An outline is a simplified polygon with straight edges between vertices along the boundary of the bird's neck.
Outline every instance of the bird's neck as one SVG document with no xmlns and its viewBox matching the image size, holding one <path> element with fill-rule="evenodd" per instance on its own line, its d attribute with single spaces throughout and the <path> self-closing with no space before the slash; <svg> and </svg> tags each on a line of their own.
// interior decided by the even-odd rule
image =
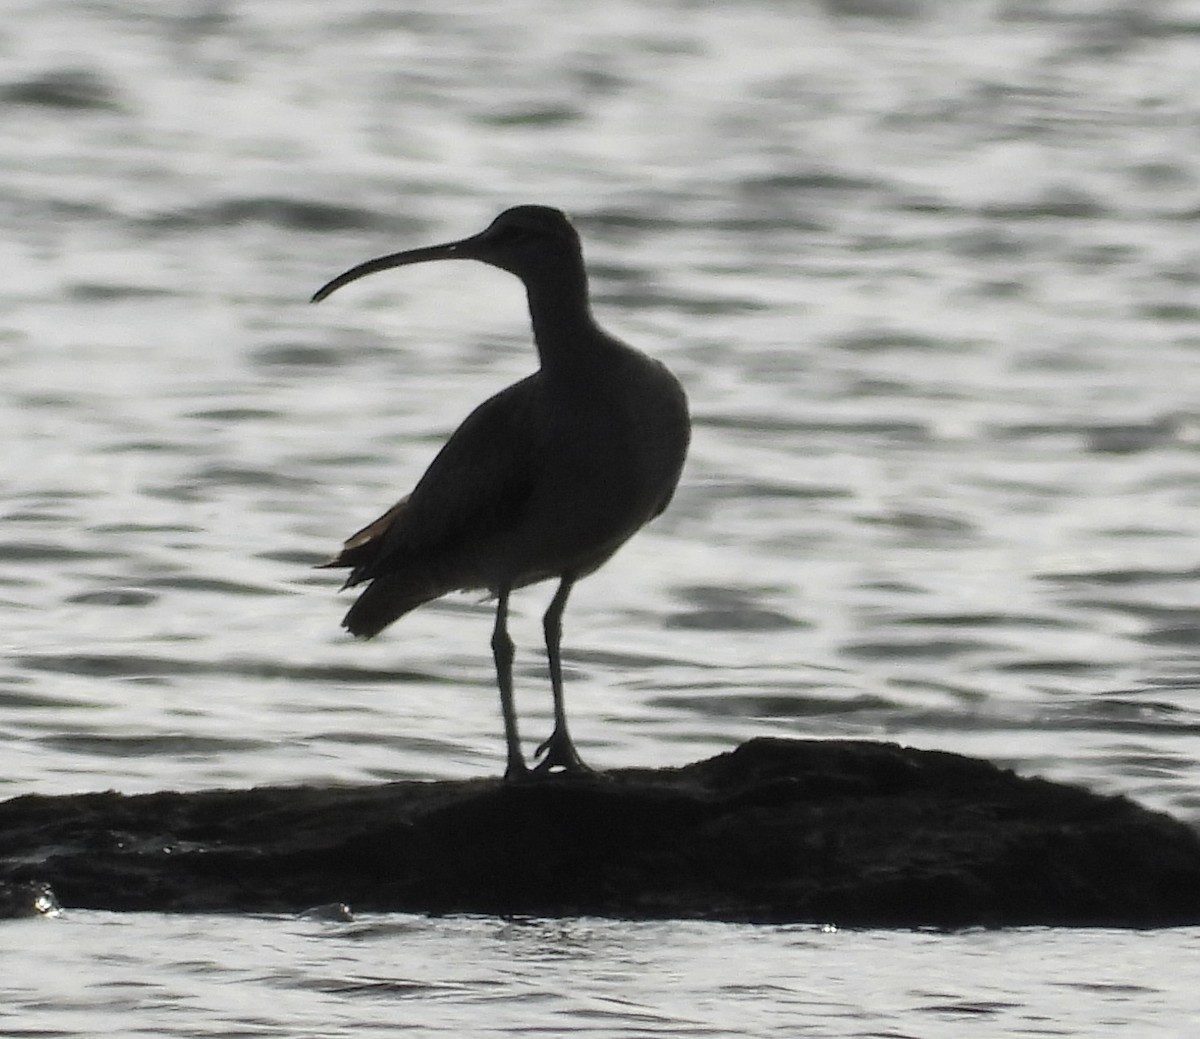
<svg viewBox="0 0 1200 1039">
<path fill-rule="evenodd" d="M 597 325 L 591 313 L 586 276 L 583 270 L 565 266 L 526 285 L 535 342 L 543 369 L 556 369 L 566 366 L 574 367 L 595 350 L 595 344 L 607 339 Z"/>
</svg>

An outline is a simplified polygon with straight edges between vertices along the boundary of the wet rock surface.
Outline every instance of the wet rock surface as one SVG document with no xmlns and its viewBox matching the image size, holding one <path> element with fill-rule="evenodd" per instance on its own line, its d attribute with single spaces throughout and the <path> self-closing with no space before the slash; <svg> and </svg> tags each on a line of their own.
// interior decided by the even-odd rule
<svg viewBox="0 0 1200 1039">
<path fill-rule="evenodd" d="M 0 890 L 47 884 L 64 907 L 197 912 L 302 912 L 316 906 L 346 903 L 359 910 L 828 922 L 846 926 L 1171 925 L 1200 923 L 1200 836 L 1181 822 L 1128 801 L 1013 773 L 977 759 L 874 742 L 759 739 L 714 758 L 676 769 L 619 771 L 593 776 L 553 776 L 510 785 L 496 779 L 337 787 L 295 787 L 179 793 L 24 796 L 0 804 Z"/>
</svg>

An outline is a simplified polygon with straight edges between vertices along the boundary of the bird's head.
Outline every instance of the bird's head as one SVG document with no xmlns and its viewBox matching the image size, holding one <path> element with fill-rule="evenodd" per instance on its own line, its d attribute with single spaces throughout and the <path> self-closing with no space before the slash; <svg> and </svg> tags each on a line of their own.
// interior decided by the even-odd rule
<svg viewBox="0 0 1200 1039">
<path fill-rule="evenodd" d="M 583 269 L 579 236 L 563 212 L 554 208 L 535 205 L 521 205 L 504 211 L 484 230 L 472 236 L 453 242 L 403 251 L 374 259 L 354 267 L 330 281 L 314 294 L 313 301 L 320 301 L 344 285 L 367 275 L 396 267 L 431 261 L 452 259 L 475 260 L 507 271 L 525 280 L 538 277 L 540 270 L 549 273 L 568 267 Z"/>
</svg>

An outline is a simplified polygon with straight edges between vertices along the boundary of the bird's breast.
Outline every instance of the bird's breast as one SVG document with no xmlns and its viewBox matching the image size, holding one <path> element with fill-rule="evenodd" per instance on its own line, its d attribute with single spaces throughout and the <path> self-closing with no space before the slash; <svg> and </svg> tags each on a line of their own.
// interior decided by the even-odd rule
<svg viewBox="0 0 1200 1039">
<path fill-rule="evenodd" d="M 677 381 L 664 367 L 640 354 L 606 370 L 601 378 L 579 384 L 547 387 L 544 422 L 539 423 L 543 439 L 537 454 L 549 464 L 539 465 L 535 495 L 542 506 L 560 522 L 573 524 L 582 537 L 604 542 L 616 536 L 623 540 L 657 513 L 675 488 L 686 454 L 690 429 L 685 396 Z"/>
</svg>

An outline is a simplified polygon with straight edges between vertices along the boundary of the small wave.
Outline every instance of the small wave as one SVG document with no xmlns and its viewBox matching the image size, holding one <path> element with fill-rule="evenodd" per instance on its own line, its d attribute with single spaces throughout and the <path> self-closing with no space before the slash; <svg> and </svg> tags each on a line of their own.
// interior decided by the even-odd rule
<svg viewBox="0 0 1200 1039">
<path fill-rule="evenodd" d="M 151 604 L 157 601 L 159 597 L 152 593 L 141 590 L 124 588 L 115 588 L 81 593 L 70 596 L 65 600 L 69 603 L 79 605 L 119 606 L 143 606 Z"/>
<path fill-rule="evenodd" d="M 258 488 L 280 488 L 302 490 L 312 487 L 313 481 L 305 478 L 294 477 L 273 469 L 266 469 L 250 466 L 208 466 L 195 473 L 195 483 L 200 484 L 230 486 L 242 486 Z"/>
<path fill-rule="evenodd" d="M 1038 658 L 995 664 L 997 671 L 1015 674 L 1077 675 L 1098 672 L 1103 673 L 1109 670 L 1109 665 L 1093 661 L 1064 658 Z"/>
<path fill-rule="evenodd" d="M 500 127 L 559 127 L 580 121 L 584 114 L 578 106 L 559 104 L 536 104 L 498 109 L 476 117 L 477 121 L 485 125 Z"/>
<path fill-rule="evenodd" d="M 0 100 L 7 103 L 75 111 L 115 111 L 123 107 L 114 88 L 105 78 L 95 71 L 77 68 L 48 71 L 25 80 L 14 82 L 0 88 Z"/>
<path fill-rule="evenodd" d="M 910 641 L 888 640 L 851 642 L 841 646 L 841 652 L 849 657 L 869 661 L 875 660 L 952 659 L 966 655 L 985 652 L 993 653 L 1006 648 L 999 643 L 976 639 L 927 638 Z"/>
<path fill-rule="evenodd" d="M 94 734 L 59 735 L 37 737 L 37 744 L 68 753 L 110 757 L 150 757 L 162 755 L 214 754 L 263 750 L 273 747 L 272 742 L 256 739 L 225 737 L 220 738 L 173 734 L 161 734 L 134 736 L 114 736 Z"/>
<path fill-rule="evenodd" d="M 1186 567 L 1179 569 L 1125 568 L 1072 572 L 1045 573 L 1036 576 L 1041 580 L 1070 585 L 1075 584 L 1111 586 L 1136 586 L 1146 584 L 1152 584 L 1182 582 L 1190 583 L 1200 579 L 1200 567 Z"/>
<path fill-rule="evenodd" d="M 899 329 L 877 329 L 853 332 L 833 340 L 831 345 L 850 352 L 865 354 L 888 353 L 900 351 L 933 353 L 961 349 L 961 342 L 957 340 L 941 339 Z"/>
<path fill-rule="evenodd" d="M 447 683 L 448 679 L 422 672 L 398 670 L 383 670 L 337 665 L 292 665 L 272 660 L 237 658 L 221 661 L 201 661 L 127 654 L 116 655 L 82 654 L 65 654 L 26 655 L 16 659 L 19 666 L 33 671 L 94 677 L 135 679 L 153 677 L 208 675 L 232 677 L 278 678 L 327 684 L 350 684 Z"/>
<path fill-rule="evenodd" d="M 901 420 L 813 420 L 789 417 L 775 413 L 755 415 L 710 413 L 693 414 L 693 426 L 719 429 L 804 434 L 833 434 L 839 437 L 867 436 L 872 437 L 885 437 L 891 440 L 910 442 L 925 442 L 931 439 L 929 427 L 926 423 Z"/>
<path fill-rule="evenodd" d="M 279 412 L 268 409 L 248 407 L 231 407 L 227 408 L 217 408 L 185 413 L 184 418 L 229 423 L 243 421 L 258 421 L 275 419 L 281 417 Z"/>
<path fill-rule="evenodd" d="M 114 302 L 141 299 L 176 297 L 180 295 L 176 290 L 150 286 L 88 281 L 77 283 L 69 289 L 69 294 L 72 299 L 79 302 Z"/>
<path fill-rule="evenodd" d="M 713 631 L 777 631 L 781 629 L 807 627 L 807 623 L 781 611 L 765 607 L 752 601 L 753 596 L 770 592 L 764 589 L 743 589 L 709 586 L 692 586 L 676 589 L 675 594 L 693 606 L 690 610 L 677 612 L 665 618 L 664 626 L 668 628 Z"/>
<path fill-rule="evenodd" d="M 67 547 L 68 546 L 39 543 L 2 543 L 0 547 L 0 562 L 33 563 L 95 560 L 111 558 L 111 554 Z"/>
<path fill-rule="evenodd" d="M 377 229 L 394 221 L 369 209 L 320 201 L 280 196 L 261 196 L 216 201 L 209 204 L 156 215 L 144 222 L 153 229 L 168 230 L 214 227 L 229 227 L 249 223 L 261 223 L 291 231 L 320 232 Z"/>
<path fill-rule="evenodd" d="M 807 626 L 804 622 L 781 612 L 751 607 L 743 606 L 732 609 L 702 609 L 667 617 L 664 621 L 664 627 L 670 629 L 687 629 L 707 631 L 775 631 L 785 628 L 795 628 Z"/>
<path fill-rule="evenodd" d="M 336 367 L 345 363 L 347 357 L 345 352 L 333 348 L 303 343 L 281 343 L 266 346 L 253 351 L 252 360 L 255 365 L 266 367 L 306 368 L 321 367 Z"/>
<path fill-rule="evenodd" d="M 892 623 L 908 626 L 933 627 L 942 626 L 955 628 L 964 627 L 1003 628 L 1020 627 L 1044 629 L 1073 629 L 1079 626 L 1069 621 L 1044 614 L 1030 614 L 995 612 L 980 612 L 976 613 L 916 614 L 891 618 Z"/>
<path fill-rule="evenodd" d="M 815 694 L 806 690 L 798 690 L 794 693 L 767 694 L 726 689 L 711 695 L 673 695 L 656 697 L 647 702 L 655 708 L 689 709 L 708 716 L 726 716 L 772 718 L 804 718 L 814 716 L 839 715 L 867 712 L 895 711 L 901 708 L 897 703 L 877 696 L 859 694 L 842 697 Z"/>
<path fill-rule="evenodd" d="M 194 591 L 218 593 L 224 595 L 255 596 L 269 596 L 281 594 L 281 589 L 270 588 L 222 579 L 198 576 L 177 575 L 171 576 L 145 579 L 144 584 L 151 587 L 164 588 L 180 591 Z"/>
</svg>

